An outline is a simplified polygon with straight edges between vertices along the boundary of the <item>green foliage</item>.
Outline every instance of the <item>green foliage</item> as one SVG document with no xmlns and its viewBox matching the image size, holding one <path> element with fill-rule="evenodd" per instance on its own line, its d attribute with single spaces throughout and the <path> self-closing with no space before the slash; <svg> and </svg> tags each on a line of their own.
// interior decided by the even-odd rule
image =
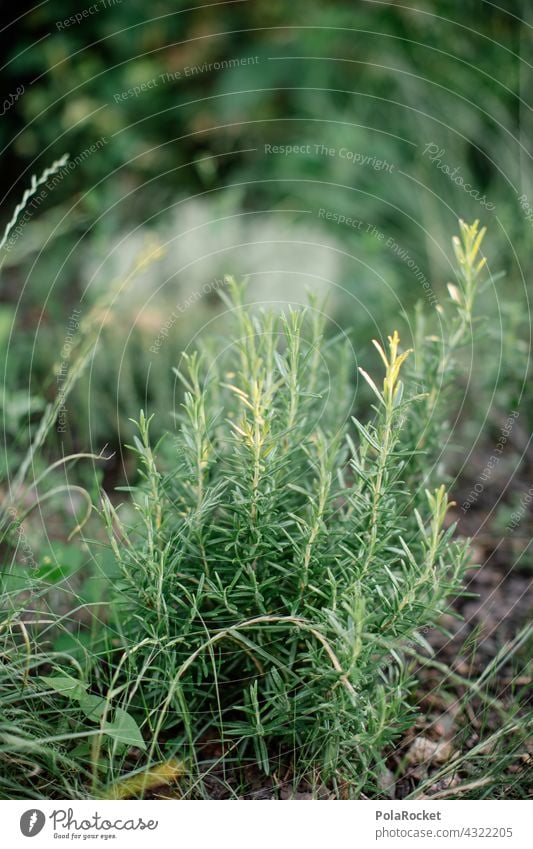
<svg viewBox="0 0 533 849">
<path fill-rule="evenodd" d="M 492 218 L 493 252 L 508 269 L 509 279 L 487 287 L 484 312 L 489 318 L 487 332 L 479 341 L 475 385 L 487 407 L 496 387 L 496 403 L 503 413 L 524 396 L 524 415 L 529 415 L 527 296 L 523 281 L 530 277 L 529 226 L 518 196 L 533 180 L 524 142 L 531 130 L 523 96 L 523 24 L 518 16 L 492 5 L 480 17 L 476 4 L 436 0 L 432 12 L 397 5 L 300 0 L 290 4 L 187 4 L 159 0 L 149 21 L 142 2 L 113 3 L 74 23 L 70 0 L 60 0 L 19 19 L 21 42 L 40 47 L 20 50 L 6 30 L 6 86 L 13 94 L 22 82 L 26 89 L 4 116 L 0 133 L 17 175 L 35 165 L 35 158 L 69 154 L 82 159 L 49 194 L 6 260 L 10 301 L 19 301 L 21 272 L 28 276 L 18 315 L 19 350 L 9 352 L 7 371 L 14 390 L 28 386 L 27 361 L 32 354 L 31 392 L 38 394 L 64 339 L 64 305 L 83 292 L 88 308 L 93 288 L 86 256 L 107 256 L 140 224 L 158 229 L 176 206 L 178 232 L 186 230 L 189 205 L 205 204 L 211 218 L 237 219 L 250 210 L 264 221 L 275 211 L 294 227 L 316 223 L 327 241 L 337 242 L 339 317 L 349 316 L 358 340 L 373 336 L 372 315 L 379 315 L 378 324 L 391 325 L 399 300 L 409 309 L 423 293 L 419 280 L 432 278 L 436 298 L 442 298 L 451 263 L 440 247 L 457 216 Z M 166 406 L 157 421 L 169 412 L 172 389 L 165 380 L 163 357 L 155 357 L 149 375 L 141 351 L 151 345 L 140 315 L 129 315 L 122 304 L 125 321 L 104 329 L 101 347 L 111 352 L 96 354 L 92 384 L 77 388 L 71 433 L 78 450 L 94 439 L 119 444 L 126 420 L 140 408 Z M 265 145 L 308 146 L 306 154 L 267 154 Z M 215 273 L 220 277 L 228 271 L 221 253 Z M 35 327 L 35 315 L 46 302 L 45 320 Z M 361 222 L 360 228 L 338 223 L 342 216 Z M 485 406 L 476 396 L 472 414 Z M 4 172 L 12 190 L 9 160 Z M 131 93 L 145 82 L 152 88 Z M 174 280 L 164 285 L 174 295 Z M 195 322 L 185 322 L 184 337 Z"/>
<path fill-rule="evenodd" d="M 362 372 L 375 397 L 374 414 L 365 422 L 350 418 L 352 351 L 340 340 L 325 341 L 322 317 L 316 306 L 284 315 L 251 311 L 243 305 L 243 289 L 231 280 L 229 306 L 236 324 L 228 339 L 216 341 L 201 354 L 186 355 L 177 373 L 186 390 L 179 431 L 161 467 L 149 441 L 149 421 L 141 414 L 134 445 L 143 481 L 131 494 L 140 522 L 127 528 L 106 497 L 103 507 L 112 545 L 123 575 L 117 600 L 124 643 L 124 676 L 143 661 L 148 674 L 135 678 L 135 702 L 145 709 L 153 756 L 170 757 L 187 746 L 190 763 L 197 762 L 203 737 L 219 739 L 227 758 L 235 751 L 267 773 L 289 766 L 297 777 L 317 771 L 326 781 L 348 781 L 352 794 L 371 787 L 379 756 L 412 718 L 409 666 L 401 650 L 406 640 L 424 642 L 418 631 L 437 622 L 450 595 L 458 593 L 467 558 L 467 546 L 453 539 L 454 526 L 444 527 L 449 501 L 443 485 L 430 490 L 432 456 L 425 452 L 423 467 L 415 462 L 428 427 L 427 410 L 436 413 L 440 383 L 454 351 L 466 334 L 480 265 L 476 256 L 483 234 L 463 224 L 458 258 L 463 289 L 453 292 L 457 317 L 449 319 L 454 332 L 424 393 L 413 392 L 408 378 L 404 389 L 400 373 L 409 355 L 394 332 L 385 348 L 375 342 L 385 371 L 382 382 Z"/>
<path fill-rule="evenodd" d="M 80 590 L 73 610 L 66 586 L 81 565 L 71 546 L 56 546 L 55 557 L 24 573 L 16 570 L 16 553 L 3 586 L 0 685 L 0 796 L 7 798 L 128 798 L 180 780 L 182 793 L 202 796 L 202 779 L 218 766 L 246 792 L 246 767 L 332 788 L 336 796 L 379 795 L 384 756 L 415 716 L 414 663 L 431 651 L 422 634 L 438 624 L 450 596 L 459 593 L 469 549 L 447 524 L 448 499 L 438 460 L 457 354 L 470 337 L 473 301 L 479 286 L 481 233 L 476 222 L 470 228 L 461 223 L 456 287 L 450 287 L 450 308 L 440 314 L 445 337 L 418 314 L 413 352 L 401 349 L 398 333 L 375 345 L 384 374 L 359 369 L 374 402 L 364 417 L 353 418 L 355 357 L 345 338 L 326 339 L 324 314 L 316 300 L 307 309 L 283 314 L 251 310 L 244 304 L 244 289 L 230 280 L 227 305 L 234 323 L 230 336 L 204 339 L 203 351 L 185 356 L 176 373 L 185 390 L 177 431 L 152 448 L 149 419 L 141 415 L 132 449 L 139 466 L 140 484 L 129 489 L 137 520 L 103 496 L 103 511 L 115 564 L 101 558 L 97 592 Z M 502 730 L 488 737 L 495 745 L 490 784 L 496 787 L 522 738 L 521 722 L 484 691 L 494 670 L 487 670 L 482 683 L 467 682 L 472 694 L 502 715 Z M 461 763 L 488 763 L 480 746 L 461 756 Z"/>
</svg>

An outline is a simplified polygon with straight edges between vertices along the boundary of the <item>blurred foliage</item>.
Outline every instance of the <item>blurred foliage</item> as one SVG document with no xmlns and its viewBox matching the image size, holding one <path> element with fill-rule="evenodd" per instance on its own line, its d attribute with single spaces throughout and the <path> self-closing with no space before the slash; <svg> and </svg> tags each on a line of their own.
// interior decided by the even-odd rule
<svg viewBox="0 0 533 849">
<path fill-rule="evenodd" d="M 323 234 L 324 253 L 334 258 L 335 316 L 365 341 L 421 298 L 429 307 L 421 279 L 428 280 L 437 300 L 454 271 L 444 248 L 459 216 L 489 224 L 492 240 L 491 273 L 506 268 L 507 278 L 495 278 L 485 291 L 482 310 L 488 319 L 473 360 L 473 385 L 505 410 L 520 403 L 528 375 L 528 282 L 531 260 L 527 248 L 531 225 L 519 203 L 521 192 L 533 197 L 533 171 L 527 143 L 531 135 L 531 90 L 527 50 L 526 3 L 513 2 L 505 9 L 471 0 L 458 5 L 451 0 L 422 0 L 416 7 L 345 0 L 198 4 L 157 0 L 148 7 L 139 0 L 106 3 L 77 23 L 71 16 L 84 12 L 67 0 L 35 6 L 2 35 L 7 64 L 2 76 L 6 97 L 25 87 L 4 114 L 0 134 L 8 166 L 2 174 L 6 218 L 32 174 L 67 150 L 77 164 L 45 200 L 4 262 L 2 285 L 8 301 L 16 306 L 17 351 L 10 348 L 6 369 L 11 392 L 30 387 L 34 394 L 54 393 L 54 382 L 46 379 L 61 347 L 70 310 L 79 303 L 89 307 L 105 285 L 110 259 L 126 235 L 173 226 L 183 236 L 190 203 L 203 204 L 211 218 L 287 212 L 287 239 L 309 225 Z M 195 330 L 209 320 L 215 306 L 203 301 L 175 326 L 164 357 L 155 358 L 148 378 L 145 357 L 163 313 L 190 288 L 190 267 L 160 285 L 164 295 L 151 301 L 152 326 L 148 333 L 137 302 L 121 302 L 113 326 L 104 325 L 90 380 L 80 387 L 71 420 L 71 438 L 83 446 L 91 436 L 116 442 L 147 396 L 167 412 L 174 396 L 170 365 Z M 240 273 L 221 249 L 211 274 Z M 265 145 L 305 145 L 305 154 L 266 153 Z M 257 273 L 259 262 L 253 252 L 241 264 L 243 273 Z M 473 198 L 449 176 L 454 169 L 473 190 Z M 195 245 L 199 257 L 211 247 L 199 232 Z M 359 220 L 360 228 L 337 223 L 339 214 Z M 96 258 L 101 258 L 100 284 L 92 278 Z M 146 302 L 158 286 L 147 282 Z"/>
</svg>

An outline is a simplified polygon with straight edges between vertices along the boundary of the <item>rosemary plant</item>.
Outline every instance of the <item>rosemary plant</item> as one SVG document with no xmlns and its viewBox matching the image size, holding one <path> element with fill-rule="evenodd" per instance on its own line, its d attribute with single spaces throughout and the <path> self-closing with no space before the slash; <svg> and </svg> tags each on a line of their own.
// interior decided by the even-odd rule
<svg viewBox="0 0 533 849">
<path fill-rule="evenodd" d="M 384 346 L 375 341 L 382 378 L 361 372 L 376 398 L 372 413 L 364 422 L 351 417 L 354 388 L 351 351 L 340 339 L 325 340 L 324 322 L 316 305 L 283 315 L 246 309 L 241 286 L 230 280 L 228 302 L 236 324 L 232 335 L 201 354 L 186 355 L 177 373 L 185 392 L 177 433 L 160 453 L 151 448 L 148 420 L 141 414 L 134 447 L 143 481 L 131 492 L 140 522 L 127 528 L 107 497 L 102 507 L 122 579 L 117 589 L 118 621 L 124 650 L 110 686 L 139 717 L 151 762 L 184 757 L 193 776 L 208 771 L 208 744 L 215 744 L 224 767 L 254 763 L 265 773 L 294 778 L 313 775 L 355 794 L 373 788 L 382 754 L 412 720 L 410 665 L 401 646 L 423 641 L 420 630 L 437 624 L 450 596 L 459 592 L 469 550 L 446 524 L 449 496 L 432 471 L 442 420 L 440 401 L 456 352 L 470 332 L 473 300 L 484 261 L 478 259 L 483 230 L 461 223 L 461 239 L 455 243 L 460 285 L 450 288 L 452 315 L 445 315 L 449 333 L 444 341 L 419 325 L 416 354 L 403 349 L 396 331 Z"/>
</svg>

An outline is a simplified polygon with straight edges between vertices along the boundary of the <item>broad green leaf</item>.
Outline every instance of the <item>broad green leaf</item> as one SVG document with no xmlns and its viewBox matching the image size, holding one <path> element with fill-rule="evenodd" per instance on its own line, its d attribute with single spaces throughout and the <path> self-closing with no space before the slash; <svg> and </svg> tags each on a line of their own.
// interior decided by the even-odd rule
<svg viewBox="0 0 533 849">
<path fill-rule="evenodd" d="M 90 694 L 84 694 L 79 699 L 79 704 L 81 709 L 89 719 L 98 720 L 102 715 L 106 706 L 106 700 L 98 696 Z"/>
<path fill-rule="evenodd" d="M 88 685 L 70 676 L 60 676 L 56 677 L 42 677 L 40 680 L 49 688 L 54 690 L 67 698 L 77 700 L 84 697 Z"/>
<path fill-rule="evenodd" d="M 49 558 L 45 558 L 41 565 L 36 570 L 34 574 L 37 579 L 42 580 L 54 584 L 60 583 L 70 576 L 71 570 L 64 565 L 53 563 Z"/>
<path fill-rule="evenodd" d="M 116 741 L 145 750 L 146 746 L 137 723 L 132 716 L 123 709 L 117 708 L 114 712 L 114 721 L 105 723 L 102 730 Z"/>
</svg>

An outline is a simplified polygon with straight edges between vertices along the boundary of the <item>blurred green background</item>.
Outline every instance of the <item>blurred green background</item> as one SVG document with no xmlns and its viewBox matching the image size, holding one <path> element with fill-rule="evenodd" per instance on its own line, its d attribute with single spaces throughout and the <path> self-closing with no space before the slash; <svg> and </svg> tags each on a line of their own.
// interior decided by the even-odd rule
<svg viewBox="0 0 533 849">
<path fill-rule="evenodd" d="M 182 349 L 221 310 L 216 291 L 225 274 L 249 277 L 252 300 L 304 301 L 307 288 L 326 295 L 331 332 L 339 325 L 349 333 L 364 364 L 373 338 L 398 327 L 408 343 L 414 304 L 419 300 L 430 314 L 446 296 L 446 283 L 454 279 L 450 241 L 459 217 L 487 224 L 490 279 L 478 307 L 484 322 L 465 361 L 461 437 L 470 450 L 518 406 L 522 430 L 530 420 L 528 287 L 530 278 L 533 189 L 531 150 L 531 5 L 513 1 L 504 8 L 477 0 L 421 0 L 416 4 L 329 1 L 187 3 L 99 0 L 91 5 L 57 0 L 21 9 L 18 21 L 3 28 L 2 213 L 5 223 L 31 178 L 68 151 L 73 165 L 32 214 L 2 259 L 0 333 L 4 417 L 8 450 L 2 453 L 3 476 L 11 474 L 42 406 L 58 393 L 57 375 L 73 309 L 96 328 L 94 353 L 68 404 L 66 432 L 54 435 L 49 450 L 100 450 L 105 443 L 117 451 L 115 477 L 121 478 L 121 447 L 131 434 L 130 421 L 141 406 L 157 413 L 156 430 L 171 426 L 176 401 L 173 371 Z M 107 300 L 144 247 L 157 239 L 166 247 L 164 256 L 128 285 L 109 310 Z"/>
</svg>

